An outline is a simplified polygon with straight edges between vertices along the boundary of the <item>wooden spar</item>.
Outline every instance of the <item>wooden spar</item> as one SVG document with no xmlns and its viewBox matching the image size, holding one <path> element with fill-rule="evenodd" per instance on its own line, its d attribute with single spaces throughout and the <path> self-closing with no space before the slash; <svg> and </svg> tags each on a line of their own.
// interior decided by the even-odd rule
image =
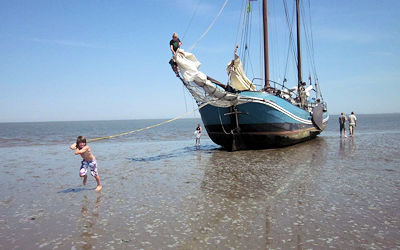
<svg viewBox="0 0 400 250">
<path fill-rule="evenodd" d="M 268 39 L 268 19 L 267 4 L 267 0 L 263 0 L 263 23 L 264 43 L 264 77 L 265 83 L 264 88 L 268 88 L 270 87 L 269 78 L 269 66 Z"/>
<path fill-rule="evenodd" d="M 300 0 L 296 0 L 296 14 L 297 32 L 297 52 L 298 70 L 298 85 L 299 97 L 300 95 L 300 91 L 302 84 L 302 73 L 301 54 L 300 35 L 300 8 L 299 4 Z"/>
<path fill-rule="evenodd" d="M 224 89 L 228 88 L 226 87 L 228 86 L 218 81 L 211 77 L 207 76 L 207 79 L 211 81 L 213 83 L 219 86 Z"/>
</svg>

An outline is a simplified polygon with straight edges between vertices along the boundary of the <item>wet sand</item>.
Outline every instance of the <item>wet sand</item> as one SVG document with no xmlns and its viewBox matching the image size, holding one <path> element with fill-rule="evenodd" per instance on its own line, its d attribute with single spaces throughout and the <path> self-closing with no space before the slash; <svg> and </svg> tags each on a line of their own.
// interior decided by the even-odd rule
<svg viewBox="0 0 400 250">
<path fill-rule="evenodd" d="M 0 249 L 13 249 L 174 249 L 324 249 L 328 248 L 347 249 L 400 249 L 400 177 L 399 132 L 393 131 L 377 135 L 367 132 L 354 138 L 340 139 L 336 134 L 286 148 L 254 151 L 225 152 L 207 139 L 203 140 L 200 149 L 195 149 L 193 140 L 135 142 L 127 140 L 114 140 L 92 144 L 92 150 L 96 156 L 103 187 L 101 192 L 93 191 L 96 186 L 94 177 L 88 176 L 88 186 L 83 186 L 78 176 L 80 159 L 67 149 L 68 145 L 0 147 Z"/>
</svg>

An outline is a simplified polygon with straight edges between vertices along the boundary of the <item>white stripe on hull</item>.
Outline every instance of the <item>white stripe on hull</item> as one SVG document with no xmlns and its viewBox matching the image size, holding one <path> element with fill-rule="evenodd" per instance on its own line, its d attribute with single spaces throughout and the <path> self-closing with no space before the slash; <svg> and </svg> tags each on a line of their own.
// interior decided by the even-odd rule
<svg viewBox="0 0 400 250">
<path fill-rule="evenodd" d="M 295 120 L 301 123 L 309 125 L 312 125 L 313 123 L 312 121 L 303 119 L 303 118 L 297 116 L 283 108 L 271 101 L 259 98 L 247 98 L 249 97 L 243 98 L 241 96 L 241 99 L 246 99 L 251 100 L 247 103 L 258 103 L 266 105 L 277 110 Z M 323 123 L 326 123 L 329 119 L 329 115 L 327 118 L 323 119 Z"/>
</svg>

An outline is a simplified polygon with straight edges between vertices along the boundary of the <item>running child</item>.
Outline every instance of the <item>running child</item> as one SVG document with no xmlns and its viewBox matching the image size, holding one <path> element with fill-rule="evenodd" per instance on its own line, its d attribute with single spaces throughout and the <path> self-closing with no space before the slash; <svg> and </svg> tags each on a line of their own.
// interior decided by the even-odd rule
<svg viewBox="0 0 400 250">
<path fill-rule="evenodd" d="M 83 185 L 86 185 L 87 179 L 87 173 L 89 167 L 90 169 L 91 174 L 96 180 L 97 184 L 96 191 L 101 191 L 102 187 L 100 183 L 100 178 L 98 174 L 97 167 L 96 159 L 95 158 L 86 142 L 86 138 L 82 136 L 78 136 L 77 139 L 76 143 L 72 144 L 69 149 L 75 150 L 75 155 L 79 155 L 83 158 L 82 163 L 80 170 L 80 177 L 83 177 Z"/>
</svg>

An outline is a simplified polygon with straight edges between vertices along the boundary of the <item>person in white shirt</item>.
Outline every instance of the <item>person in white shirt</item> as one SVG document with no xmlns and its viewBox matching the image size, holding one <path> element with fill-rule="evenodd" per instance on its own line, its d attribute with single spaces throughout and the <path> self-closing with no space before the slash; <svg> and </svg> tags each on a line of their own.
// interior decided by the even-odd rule
<svg viewBox="0 0 400 250">
<path fill-rule="evenodd" d="M 348 117 L 349 125 L 350 136 L 353 136 L 354 134 L 354 128 L 356 127 L 357 123 L 357 119 L 355 115 L 354 116 L 354 112 L 351 112 L 351 115 Z"/>
<path fill-rule="evenodd" d="M 201 125 L 199 123 L 194 133 L 196 138 L 195 146 L 196 144 L 196 146 L 200 146 L 200 139 L 202 131 Z"/>
</svg>

